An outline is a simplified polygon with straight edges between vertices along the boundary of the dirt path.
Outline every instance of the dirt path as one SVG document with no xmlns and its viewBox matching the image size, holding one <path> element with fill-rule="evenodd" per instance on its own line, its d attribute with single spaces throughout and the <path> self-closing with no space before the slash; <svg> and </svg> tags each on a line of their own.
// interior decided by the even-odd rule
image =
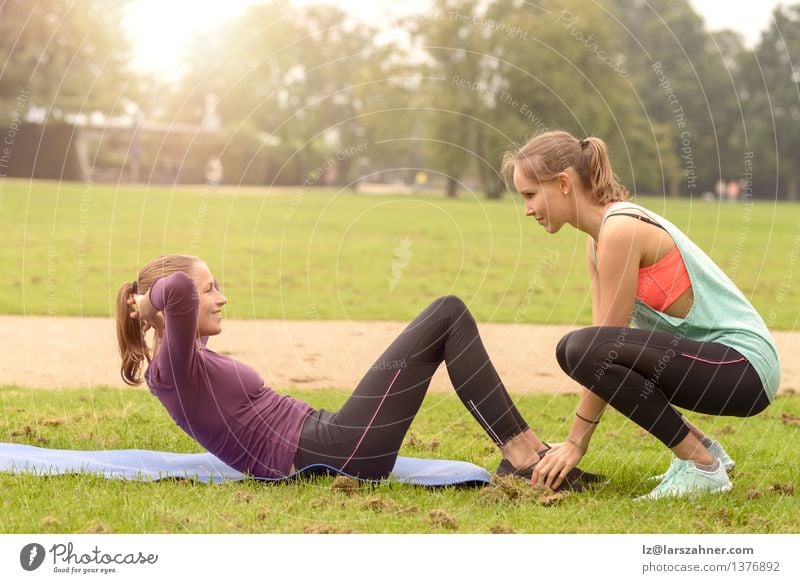
<svg viewBox="0 0 800 583">
<path fill-rule="evenodd" d="M 352 389 L 393 338 L 405 327 L 406 323 L 378 321 L 329 321 L 225 320 L 223 334 L 209 339 L 208 348 L 237 358 L 258 370 L 267 385 L 280 389 L 295 387 Z M 112 320 L 103 318 L 72 318 L 0 316 L 0 327 L 6 340 L 0 355 L 0 385 L 14 384 L 34 388 L 65 388 L 106 386 L 127 387 L 120 379 L 116 339 Z M 481 324 L 480 331 L 487 349 L 509 391 L 516 394 L 539 392 L 565 393 L 576 392 L 580 388 L 562 372 L 555 359 L 554 351 L 559 338 L 576 327 L 500 324 Z M 783 363 L 781 391 L 798 387 L 800 367 L 795 359 L 800 343 L 800 333 L 775 331 L 774 336 Z M 453 390 L 443 365 L 433 378 L 432 389 L 438 391 Z"/>
</svg>

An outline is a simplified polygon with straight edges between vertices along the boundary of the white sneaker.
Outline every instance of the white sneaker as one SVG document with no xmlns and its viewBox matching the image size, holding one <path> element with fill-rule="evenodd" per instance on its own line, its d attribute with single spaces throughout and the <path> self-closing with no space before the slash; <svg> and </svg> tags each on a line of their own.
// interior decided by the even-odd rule
<svg viewBox="0 0 800 583">
<path fill-rule="evenodd" d="M 707 448 L 711 455 L 719 459 L 727 472 L 730 473 L 735 467 L 735 463 L 718 441 L 712 440 L 711 446 Z"/>
<path fill-rule="evenodd" d="M 715 471 L 707 471 L 699 469 L 691 460 L 681 460 L 676 458 L 663 481 L 653 490 L 647 494 L 634 499 L 638 501 L 645 500 L 652 500 L 666 497 L 691 495 L 696 494 L 725 492 L 732 488 L 732 484 L 721 461 Z"/>
<path fill-rule="evenodd" d="M 735 468 L 735 463 L 718 441 L 712 440 L 711 445 L 707 449 L 712 456 L 719 459 L 728 474 Z M 675 462 L 680 459 L 674 456 L 672 463 L 667 471 L 662 474 L 650 477 L 649 480 L 656 481 L 661 481 L 665 479 L 672 469 Z"/>
<path fill-rule="evenodd" d="M 676 470 L 681 460 L 673 455 L 672 461 L 666 472 L 658 475 L 652 476 L 647 480 L 651 481 L 663 481 Z"/>
</svg>

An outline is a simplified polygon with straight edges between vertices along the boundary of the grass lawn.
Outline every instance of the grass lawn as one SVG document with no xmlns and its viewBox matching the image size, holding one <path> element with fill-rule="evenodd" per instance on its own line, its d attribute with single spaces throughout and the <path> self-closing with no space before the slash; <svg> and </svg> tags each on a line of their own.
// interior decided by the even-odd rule
<svg viewBox="0 0 800 583">
<path fill-rule="evenodd" d="M 690 418 L 723 442 L 738 464 L 731 493 L 674 501 L 635 503 L 632 498 L 653 486 L 644 479 L 667 468 L 670 454 L 656 440 L 613 411 L 607 412 L 581 467 L 609 475 L 611 483 L 595 491 L 548 500 L 520 482 L 479 489 L 429 489 L 388 483 L 354 488 L 328 477 L 296 484 L 265 484 L 252 480 L 211 485 L 186 481 L 139 483 L 82 475 L 40 477 L 0 473 L 0 489 L 3 493 L 0 532 L 7 533 L 297 533 L 310 532 L 405 533 L 451 532 L 466 533 L 514 532 L 539 533 L 797 533 L 800 439 L 800 396 L 790 395 L 778 398 L 764 413 L 751 419 L 719 418 L 695 415 Z M 5 441 L 55 448 L 94 449 L 140 448 L 184 452 L 204 451 L 177 427 L 148 390 L 102 389 L 34 390 L 9 386 L 1 388 L 0 436 Z M 429 394 L 400 454 L 409 456 L 467 460 L 492 470 L 501 458 L 454 395 Z M 557 441 L 565 435 L 574 410 L 575 396 L 536 395 L 517 398 L 519 407 L 534 429 L 546 440 Z M 335 410 L 348 395 L 343 391 L 291 392 L 315 406 Z"/>
<path fill-rule="evenodd" d="M 339 319 L 410 319 L 434 298 L 452 292 L 462 297 L 481 322 L 507 322 L 591 324 L 591 310 L 584 254 L 585 236 L 568 227 L 551 237 L 541 227 L 524 217 L 521 197 L 508 196 L 498 202 L 464 196 L 455 200 L 422 196 L 367 196 L 330 190 L 254 189 L 238 192 L 230 186 L 211 193 L 200 187 L 157 187 L 6 180 L 0 214 L 0 226 L 5 243 L 0 249 L 0 268 L 5 275 L 5 291 L 0 296 L 0 314 L 110 316 L 116 290 L 148 260 L 166 252 L 197 253 L 207 261 L 229 299 L 226 318 Z M 795 293 L 800 249 L 800 205 L 757 200 L 754 204 L 719 204 L 686 199 L 639 197 L 637 201 L 672 220 L 710 254 L 741 288 L 773 329 L 794 329 L 800 309 L 800 294 Z"/>
<path fill-rule="evenodd" d="M 237 190 L 227 187 L 211 193 L 200 187 L 146 187 L 6 180 L 0 204 L 0 223 L 5 243 L 0 249 L 0 267 L 5 275 L 5 292 L 0 295 L 0 314 L 111 316 L 116 289 L 150 258 L 173 252 L 198 254 L 207 261 L 229 299 L 226 317 L 244 318 L 409 320 L 435 297 L 453 292 L 465 299 L 479 321 L 588 325 L 592 321 L 584 254 L 585 236 L 569 228 L 551 237 L 524 216 L 520 197 L 488 202 L 464 196 L 456 200 L 419 196 L 364 196 L 327 190 Z M 481 489 L 426 489 L 389 483 L 352 489 L 331 478 L 273 486 L 252 480 L 213 485 L 183 481 L 133 483 L 85 475 L 48 477 L 0 474 L 3 495 L 0 532 L 229 533 L 282 532 L 533 532 L 652 532 L 767 533 L 798 532 L 800 396 L 785 395 L 753 419 L 690 417 L 722 442 L 738 463 L 732 492 L 724 495 L 642 504 L 631 499 L 653 487 L 645 478 L 666 469 L 671 455 L 656 440 L 612 410 L 606 416 L 581 467 L 610 476 L 611 483 L 592 492 L 552 498 L 512 481 Z M 793 292 L 800 244 L 800 205 L 756 201 L 752 206 L 642 197 L 637 200 L 680 226 L 728 272 L 773 329 L 795 329 L 800 295 Z M 171 419 L 148 390 L 68 388 L 62 391 L 0 386 L 0 441 L 70 449 L 138 448 L 185 452 L 203 451 Z M 430 394 L 402 449 L 401 455 L 467 460 L 492 470 L 500 456 L 454 395 Z M 516 399 L 524 415 L 545 441 L 563 440 L 574 412 L 575 396 L 533 395 Z M 319 408 L 336 409 L 350 392 L 334 390 L 290 393 Z"/>
</svg>

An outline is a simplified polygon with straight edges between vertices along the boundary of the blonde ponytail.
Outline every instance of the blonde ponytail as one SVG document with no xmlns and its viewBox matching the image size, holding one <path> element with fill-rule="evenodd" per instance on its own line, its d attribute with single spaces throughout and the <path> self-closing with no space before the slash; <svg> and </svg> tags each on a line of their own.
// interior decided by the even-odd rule
<svg viewBox="0 0 800 583">
<path fill-rule="evenodd" d="M 582 166 L 585 170 L 585 176 L 579 172 L 584 183 L 595 196 L 596 200 L 602 204 L 629 199 L 629 192 L 620 183 L 617 177 L 612 170 L 606 146 L 602 139 L 595 137 L 589 137 L 584 140 L 588 147 L 582 149 Z"/>
<path fill-rule="evenodd" d="M 126 302 L 134 292 L 133 281 L 122 283 L 117 293 L 115 321 L 119 350 L 122 361 L 120 372 L 124 382 L 135 387 L 144 381 L 141 368 L 145 361 L 149 364 L 152 359 L 152 353 L 147 343 L 139 320 L 131 318 L 132 307 Z M 156 280 L 181 270 L 191 276 L 195 263 L 201 262 L 200 257 L 174 254 L 159 257 L 151 261 L 140 271 L 136 280 L 136 294 L 145 295 Z"/>
<path fill-rule="evenodd" d="M 539 183 L 543 183 L 553 179 L 560 173 L 571 167 L 576 171 L 584 187 L 598 204 L 602 204 L 629 199 L 629 192 L 621 184 L 612 170 L 605 143 L 599 138 L 593 136 L 580 141 L 568 132 L 560 130 L 555 130 L 534 135 L 517 152 L 505 152 L 501 167 L 501 172 L 507 183 L 511 182 L 515 168 L 530 180 Z"/>
<path fill-rule="evenodd" d="M 116 301 L 116 330 L 120 354 L 122 358 L 121 376 L 126 385 L 137 386 L 143 382 L 140 372 L 141 365 L 146 359 L 149 364 L 151 358 L 150 350 L 146 343 L 140 321 L 131 317 L 132 307 L 126 302 L 134 292 L 132 282 L 125 282 L 117 292 Z"/>
</svg>

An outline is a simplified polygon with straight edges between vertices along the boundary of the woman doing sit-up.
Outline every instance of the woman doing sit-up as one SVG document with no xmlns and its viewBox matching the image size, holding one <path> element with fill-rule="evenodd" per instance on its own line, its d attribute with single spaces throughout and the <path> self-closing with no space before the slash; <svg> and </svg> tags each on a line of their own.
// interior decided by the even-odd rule
<svg viewBox="0 0 800 583">
<path fill-rule="evenodd" d="M 141 384 L 140 368 L 147 359 L 144 380 L 178 425 L 198 443 L 233 468 L 256 477 L 280 478 L 315 466 L 311 473 L 329 468 L 362 478 L 377 479 L 389 476 L 407 431 L 419 409 L 436 368 L 444 361 L 459 399 L 503 454 L 498 474 L 520 476 L 529 480 L 535 465 L 549 448 L 529 428 L 511 400 L 485 350 L 475 321 L 464 303 L 455 296 L 445 296 L 431 303 L 391 344 L 370 369 L 338 412 L 313 409 L 310 405 L 270 389 L 252 367 L 206 348 L 207 337 L 222 333 L 221 311 L 227 301 L 206 263 L 193 256 L 173 255 L 159 257 L 143 267 L 135 281 L 123 284 L 117 295 L 117 332 L 122 361 L 121 373 L 126 384 Z M 567 475 L 562 487 L 577 490 L 597 478 L 576 469 Z M 146 341 L 145 332 L 155 329 L 153 355 Z"/>
</svg>

